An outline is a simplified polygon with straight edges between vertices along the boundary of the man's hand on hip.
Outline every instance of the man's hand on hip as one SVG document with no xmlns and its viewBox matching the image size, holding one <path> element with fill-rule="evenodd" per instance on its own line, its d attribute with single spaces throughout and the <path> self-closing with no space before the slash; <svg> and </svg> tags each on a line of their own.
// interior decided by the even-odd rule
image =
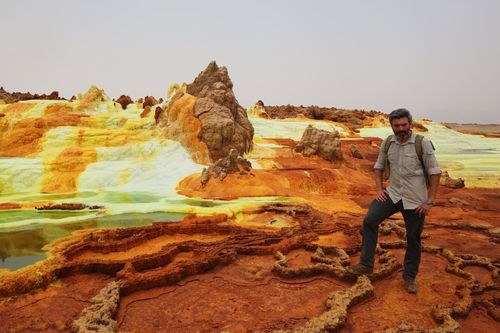
<svg viewBox="0 0 500 333">
<path fill-rule="evenodd" d="M 425 216 L 429 214 L 430 210 L 432 207 L 432 205 L 424 203 L 420 205 L 415 211 L 418 215 L 423 215 Z"/>
<path fill-rule="evenodd" d="M 374 198 L 378 201 L 382 202 L 386 200 L 387 200 L 388 195 L 385 189 L 382 189 L 377 191 L 376 198 Z"/>
</svg>

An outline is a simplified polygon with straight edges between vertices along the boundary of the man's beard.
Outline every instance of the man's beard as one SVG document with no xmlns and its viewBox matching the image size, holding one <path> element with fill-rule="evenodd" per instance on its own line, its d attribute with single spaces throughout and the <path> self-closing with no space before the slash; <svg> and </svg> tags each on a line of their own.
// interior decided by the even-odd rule
<svg viewBox="0 0 500 333">
<path fill-rule="evenodd" d="M 394 131 L 395 134 L 398 138 L 403 139 L 410 135 L 410 129 L 406 129 L 408 130 L 396 131 L 398 132 Z"/>
</svg>

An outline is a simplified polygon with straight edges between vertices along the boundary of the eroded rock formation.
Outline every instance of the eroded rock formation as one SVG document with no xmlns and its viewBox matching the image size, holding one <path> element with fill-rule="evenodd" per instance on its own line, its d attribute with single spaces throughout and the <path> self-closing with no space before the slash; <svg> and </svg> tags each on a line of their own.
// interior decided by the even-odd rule
<svg viewBox="0 0 500 333">
<path fill-rule="evenodd" d="M 314 128 L 313 126 L 309 125 L 304 132 L 301 140 L 295 148 L 295 151 L 300 152 L 307 157 L 314 155 L 317 155 L 328 161 L 334 161 L 343 160 L 343 156 L 338 132 L 330 132 Z"/>
<path fill-rule="evenodd" d="M 194 107 L 194 115 L 201 121 L 201 126 L 200 139 L 207 145 L 209 152 L 211 161 L 216 161 L 227 156 L 231 149 L 236 149 L 241 156 L 252 148 L 252 140 L 254 132 L 253 128 L 248 119 L 245 109 L 240 106 L 232 90 L 233 84 L 225 67 L 218 67 L 215 62 L 211 62 L 203 72 L 202 71 L 193 82 L 187 86 L 186 92 L 191 95 L 197 97 Z"/>
<path fill-rule="evenodd" d="M 211 177 L 215 177 L 222 181 L 229 174 L 238 172 L 241 175 L 246 175 L 250 173 L 251 169 L 251 163 L 246 159 L 242 156 L 239 155 L 237 149 L 231 149 L 229 155 L 216 161 L 215 163 L 211 164 L 208 168 L 204 168 L 200 180 L 203 187 L 208 182 Z"/>
<path fill-rule="evenodd" d="M 444 171 L 440 179 L 440 185 L 445 186 L 451 188 L 462 188 L 466 185 L 465 184 L 464 180 L 461 178 L 454 179 L 450 177 L 447 171 Z"/>
</svg>

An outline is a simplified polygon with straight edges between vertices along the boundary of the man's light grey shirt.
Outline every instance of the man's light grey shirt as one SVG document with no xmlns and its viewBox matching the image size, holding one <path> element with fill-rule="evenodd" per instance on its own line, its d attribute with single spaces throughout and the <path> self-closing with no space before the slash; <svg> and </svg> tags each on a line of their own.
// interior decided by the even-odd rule
<svg viewBox="0 0 500 333">
<path fill-rule="evenodd" d="M 383 141 L 374 169 L 383 170 L 386 158 L 389 159 L 390 169 L 389 185 L 387 191 L 392 201 L 395 203 L 402 199 L 404 209 L 416 209 L 418 206 L 427 201 L 428 197 L 426 182 L 422 164 L 419 159 L 415 147 L 415 142 L 416 134 L 412 132 L 410 138 L 404 143 L 399 143 L 394 135 L 391 139 L 392 143 L 387 153 L 387 157 L 385 153 L 385 147 L 387 143 L 387 138 Z M 423 161 L 429 176 L 442 173 L 438 165 L 431 142 L 425 138 L 422 140 Z"/>
</svg>

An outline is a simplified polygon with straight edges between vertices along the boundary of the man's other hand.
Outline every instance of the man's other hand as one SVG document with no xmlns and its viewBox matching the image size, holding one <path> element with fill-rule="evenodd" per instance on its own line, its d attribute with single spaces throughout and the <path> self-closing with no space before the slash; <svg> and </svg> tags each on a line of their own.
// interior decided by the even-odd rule
<svg viewBox="0 0 500 333">
<path fill-rule="evenodd" d="M 419 215 L 423 215 L 425 216 L 429 214 L 430 210 L 432 207 L 432 205 L 430 205 L 423 203 L 417 208 L 415 212 Z"/>
<path fill-rule="evenodd" d="M 380 202 L 386 201 L 388 196 L 385 189 L 382 189 L 377 191 L 377 194 L 375 199 Z"/>
</svg>

